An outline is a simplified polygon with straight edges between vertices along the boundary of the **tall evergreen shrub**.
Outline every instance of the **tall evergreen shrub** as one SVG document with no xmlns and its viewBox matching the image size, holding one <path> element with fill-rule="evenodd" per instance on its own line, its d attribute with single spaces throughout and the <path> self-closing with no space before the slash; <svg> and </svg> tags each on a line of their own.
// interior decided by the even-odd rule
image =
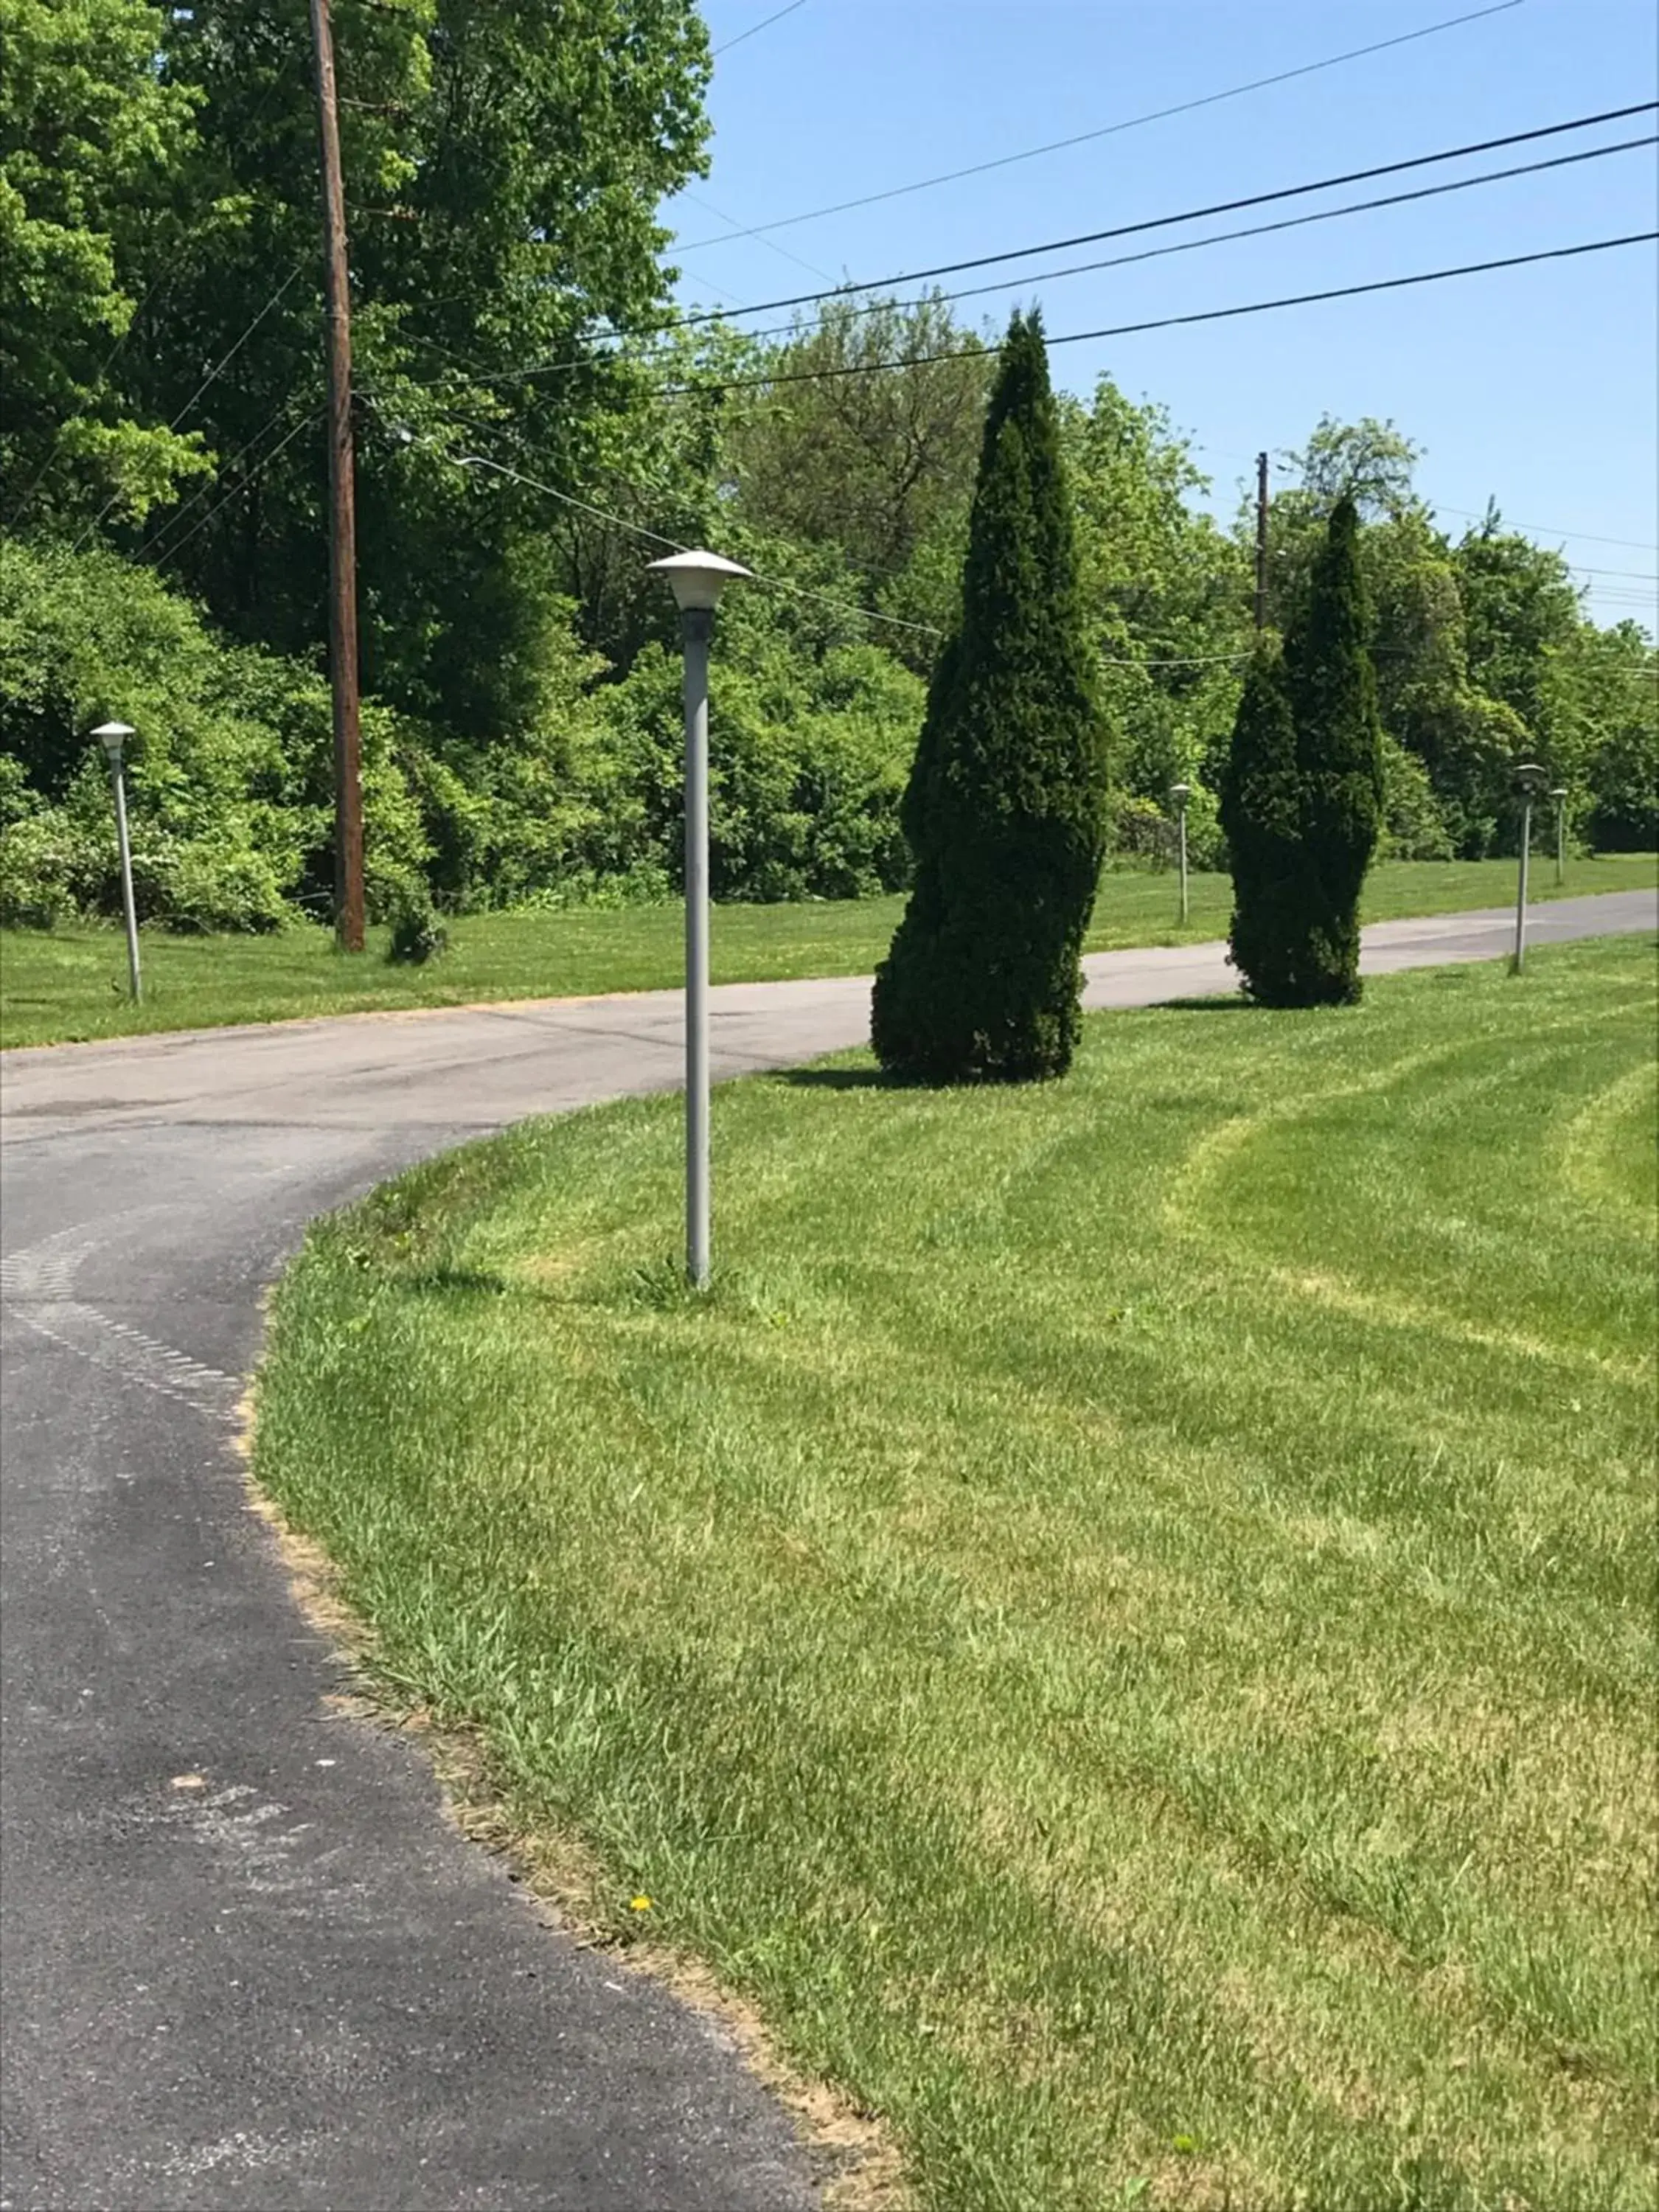
<svg viewBox="0 0 1659 2212">
<path fill-rule="evenodd" d="M 1069 1066 L 1079 1029 L 1080 952 L 1104 849 L 1107 780 L 1103 731 L 1083 618 L 1073 528 L 1039 317 L 1015 315 L 1009 327 L 988 414 L 963 571 L 960 623 L 938 659 L 902 817 L 915 864 L 912 896 L 874 988 L 872 1038 L 881 1062 L 892 1073 L 929 1080 L 1024 1079 L 1061 1074 Z"/>
<path fill-rule="evenodd" d="M 1297 741 L 1284 665 L 1276 645 L 1263 644 L 1249 666 L 1237 710 L 1220 793 L 1220 817 L 1230 850 L 1234 891 L 1230 953 L 1254 998 L 1269 1006 L 1302 1004 L 1303 981 L 1298 955 L 1310 902 L 1302 829 L 1302 788 L 1297 758 Z"/>
<path fill-rule="evenodd" d="M 1360 997 L 1358 900 L 1382 825 L 1384 753 L 1368 640 L 1368 616 L 1358 556 L 1358 515 L 1352 499 L 1343 499 L 1332 514 L 1304 611 L 1286 639 L 1281 665 L 1264 651 L 1253 667 L 1236 721 L 1224 796 L 1224 818 L 1233 850 L 1235 900 L 1231 952 L 1253 996 L 1273 1005 L 1352 1004 Z M 1294 750 L 1286 753 L 1286 718 Z"/>
<path fill-rule="evenodd" d="M 1370 618 L 1358 560 L 1358 521 L 1354 502 L 1345 497 L 1332 513 L 1304 621 L 1286 638 L 1285 663 L 1303 787 L 1304 831 L 1313 891 L 1306 946 L 1307 989 L 1310 1003 L 1352 1003 L 1360 997 L 1358 900 L 1382 826 L 1383 758 L 1375 673 L 1369 648 Z"/>
</svg>

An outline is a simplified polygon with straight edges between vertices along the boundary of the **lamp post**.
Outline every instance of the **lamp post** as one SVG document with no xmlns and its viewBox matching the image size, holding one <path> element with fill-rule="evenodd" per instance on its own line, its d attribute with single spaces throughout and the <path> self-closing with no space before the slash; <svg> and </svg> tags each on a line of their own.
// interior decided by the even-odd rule
<svg viewBox="0 0 1659 2212">
<path fill-rule="evenodd" d="M 131 726 L 116 720 L 100 726 L 91 733 L 104 749 L 110 769 L 115 812 L 127 947 L 131 995 L 135 1005 L 142 1000 L 138 939 L 123 772 L 123 750 L 125 741 L 136 733 Z"/>
<path fill-rule="evenodd" d="M 1181 924 L 1188 923 L 1189 909 L 1187 827 L 1187 810 L 1191 787 L 1182 781 L 1170 786 L 1170 795 L 1177 811 L 1179 880 L 1179 909 Z"/>
<path fill-rule="evenodd" d="M 1547 772 L 1539 763 L 1523 761 L 1515 768 L 1512 787 L 1521 802 L 1522 813 L 1519 847 L 1517 896 L 1513 972 L 1519 975 L 1524 968 L 1526 915 L 1532 810 L 1534 798 L 1546 789 Z"/>
<path fill-rule="evenodd" d="M 726 583 L 752 573 L 719 555 L 697 549 L 650 563 L 650 573 L 664 575 L 672 589 L 682 617 L 685 738 L 684 802 L 685 993 L 686 1261 L 688 1279 L 699 1291 L 707 1287 L 710 1278 L 710 1081 L 708 1024 L 708 653 L 715 608 Z"/>
<path fill-rule="evenodd" d="M 1568 795 L 1566 787 L 1557 787 L 1551 790 L 1549 795 L 1555 806 L 1555 882 L 1558 887 L 1563 884 L 1565 878 L 1565 805 Z"/>
</svg>

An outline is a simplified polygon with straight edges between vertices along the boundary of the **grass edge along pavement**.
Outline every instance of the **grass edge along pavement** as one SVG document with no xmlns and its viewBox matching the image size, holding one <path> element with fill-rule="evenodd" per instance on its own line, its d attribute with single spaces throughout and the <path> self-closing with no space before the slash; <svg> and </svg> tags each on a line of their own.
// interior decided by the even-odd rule
<svg viewBox="0 0 1659 2212">
<path fill-rule="evenodd" d="M 605 1934 L 695 1957 L 766 2021 L 786 2063 L 890 2124 L 923 2203 L 941 2211 L 1223 2203 L 1614 2212 L 1650 2202 L 1650 1973 L 1639 1938 L 1653 1776 L 1645 1553 L 1653 1372 L 1653 944 L 1638 939 L 1540 949 L 1520 987 L 1496 964 L 1383 979 L 1358 1011 L 1270 1013 L 1237 1004 L 1091 1017 L 1073 1078 L 1028 1090 L 894 1091 L 859 1056 L 721 1090 L 723 1278 L 707 1303 L 677 1285 L 678 1102 L 635 1101 L 525 1127 L 421 1167 L 314 1231 L 275 1298 L 254 1443 L 254 1472 L 293 1525 L 328 1550 L 383 1693 L 470 1733 L 514 1829 L 580 1839 L 592 1872 L 578 1905 Z"/>
<path fill-rule="evenodd" d="M 338 1569 L 321 1546 L 296 1528 L 257 1479 L 252 1463 L 258 1392 L 251 1386 L 238 1406 L 235 1445 L 243 1460 L 246 1504 L 267 1529 L 279 1553 L 291 1600 L 349 1674 L 351 1693 L 332 1698 L 334 1708 L 416 1736 L 426 1753 L 448 1813 L 467 1840 L 507 1862 L 513 1880 L 524 1881 L 548 1922 L 580 1944 L 603 1948 L 623 1966 L 666 1985 L 685 2008 L 707 2018 L 736 2051 L 742 2063 L 792 2115 L 815 2167 L 825 2212 L 914 2212 L 897 2148 L 882 2123 L 828 2082 L 807 2080 L 784 2063 L 764 2021 L 694 1957 L 653 1944 L 636 1929 L 624 1948 L 611 1940 L 592 1909 L 608 1888 L 591 1851 L 571 1832 L 529 1829 L 516 1820 L 483 1736 L 452 1719 L 441 1725 L 409 1686 L 375 1668 L 373 1632 L 341 1599 Z M 629 1905 L 643 1912 L 653 1901 L 639 1898 Z"/>
<path fill-rule="evenodd" d="M 386 931 L 370 931 L 370 951 L 360 960 L 335 953 L 327 932 L 307 926 L 274 936 L 185 937 L 143 933 L 144 1002 L 135 1010 L 125 1000 L 124 941 L 118 927 L 76 927 L 50 933 L 0 932 L 0 1047 L 16 1047 L 319 1016 L 677 988 L 683 982 L 682 908 L 669 906 L 464 916 L 453 925 L 451 952 L 425 967 L 392 967 L 384 961 Z M 735 982 L 870 974 L 888 951 L 902 897 L 719 908 L 713 928 L 714 981 Z M 1086 946 L 1091 951 L 1200 942 L 1226 936 L 1232 886 L 1224 874 L 1194 874 L 1188 927 L 1177 925 L 1175 876 L 1127 867 L 1103 874 Z M 1363 918 L 1370 922 L 1506 905 L 1515 896 L 1514 861 L 1380 863 L 1368 878 Z M 1648 887 L 1659 873 L 1655 854 L 1618 854 L 1573 860 L 1559 892 L 1548 861 L 1535 862 L 1531 885 L 1537 899 Z"/>
</svg>

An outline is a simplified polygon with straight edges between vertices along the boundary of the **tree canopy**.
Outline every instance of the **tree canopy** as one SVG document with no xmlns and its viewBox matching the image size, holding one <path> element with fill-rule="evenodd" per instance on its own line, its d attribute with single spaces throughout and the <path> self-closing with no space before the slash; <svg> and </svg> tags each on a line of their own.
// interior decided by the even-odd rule
<svg viewBox="0 0 1659 2212">
<path fill-rule="evenodd" d="M 453 906 L 541 896 L 647 896 L 673 880 L 676 725 L 673 611 L 643 572 L 659 541 L 716 543 L 763 577 L 722 618 L 715 738 L 717 863 L 723 896 L 769 896 L 903 881 L 899 805 L 941 638 L 955 626 L 995 347 L 939 295 L 903 301 L 847 290 L 782 330 L 682 319 L 662 204 L 704 166 L 708 40 L 692 0 L 334 0 L 352 276 L 362 674 L 420 836 L 386 848 Z M 167 598 L 225 664 L 224 696 L 280 664 L 302 691 L 323 667 L 326 563 L 319 200 L 307 0 L 234 0 L 179 10 L 136 0 L 0 0 L 1 502 L 11 620 L 60 645 L 52 697 L 78 700 L 87 653 L 114 663 L 131 609 Z M 1655 842 L 1659 706 L 1652 639 L 1633 623 L 1596 627 L 1561 556 L 1501 520 L 1449 533 L 1416 489 L 1417 447 L 1393 423 L 1322 421 L 1285 464 L 1270 517 L 1270 617 L 1280 634 L 1301 619 L 1330 513 L 1352 497 L 1382 731 L 1384 850 L 1423 856 L 1502 851 L 1516 834 L 1509 769 L 1529 752 L 1566 788 L 1573 834 L 1625 844 Z M 1085 635 L 1111 778 L 1109 844 L 1124 859 L 1165 856 L 1170 784 L 1186 781 L 1194 861 L 1225 862 L 1217 794 L 1254 635 L 1250 512 L 1225 526 L 1187 441 L 1162 409 L 1111 379 L 1054 402 Z M 31 656 L 0 702 L 8 806 L 29 817 L 27 905 L 89 896 L 52 825 L 75 782 L 83 732 L 38 705 L 46 672 Z M 318 830 L 246 785 L 231 834 L 268 856 L 284 904 L 312 896 Z M 230 787 L 215 772 L 198 793 L 204 821 Z M 78 645 L 52 617 L 49 591 L 76 611 Z M 151 801 L 138 775 L 134 831 L 143 838 Z"/>
<path fill-rule="evenodd" d="M 5 393 L 0 441 L 9 526 L 32 507 L 35 520 L 94 514 L 139 522 L 178 485 L 210 467 L 200 427 L 178 435 L 131 395 L 128 341 L 149 285 L 144 273 L 146 234 L 171 194 L 194 136 L 197 95 L 155 68 L 167 19 L 146 0 L 5 0 L 0 93 L 0 280 L 3 284 L 0 366 Z"/>
</svg>

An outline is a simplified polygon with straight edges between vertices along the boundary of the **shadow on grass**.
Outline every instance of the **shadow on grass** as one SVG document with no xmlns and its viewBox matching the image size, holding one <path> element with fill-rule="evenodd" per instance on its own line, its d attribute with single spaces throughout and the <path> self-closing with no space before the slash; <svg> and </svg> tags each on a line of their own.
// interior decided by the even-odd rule
<svg viewBox="0 0 1659 2212">
<path fill-rule="evenodd" d="M 849 1067 L 807 1067 L 781 1072 L 780 1079 L 792 1086 L 842 1091 L 878 1090 L 897 1094 L 942 1095 L 953 1092 L 1009 1091 L 1027 1087 L 1028 1082 L 1045 1079 L 967 1076 L 955 1079 L 897 1073 L 877 1066 Z"/>
<path fill-rule="evenodd" d="M 420 1292 L 456 1292 L 465 1294 L 500 1297 L 518 1292 L 522 1287 L 494 1271 L 458 1267 L 441 1263 L 404 1277 L 404 1288 Z"/>
<path fill-rule="evenodd" d="M 879 1066 L 842 1067 L 806 1067 L 783 1071 L 780 1079 L 792 1087 L 817 1088 L 842 1091 L 876 1089 L 899 1091 L 936 1087 L 889 1073 Z"/>
<path fill-rule="evenodd" d="M 1257 1003 L 1242 992 L 1200 996 L 1175 998 L 1159 1001 L 1148 1010 L 1157 1012 L 1172 1011 L 1208 1012 L 1255 1011 Z"/>
</svg>

